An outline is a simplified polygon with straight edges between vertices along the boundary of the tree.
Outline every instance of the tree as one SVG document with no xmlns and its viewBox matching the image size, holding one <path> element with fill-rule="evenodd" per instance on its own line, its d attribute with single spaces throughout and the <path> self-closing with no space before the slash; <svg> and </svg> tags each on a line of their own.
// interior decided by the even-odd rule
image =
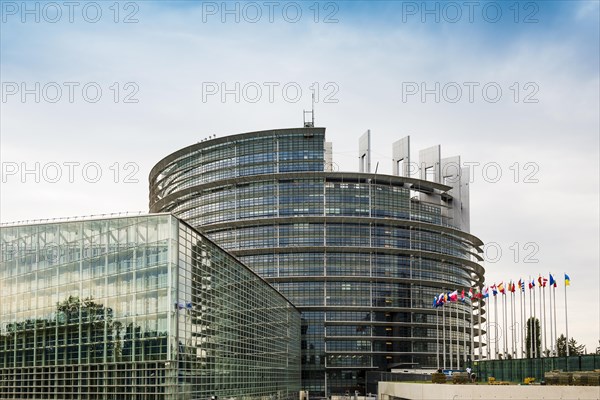
<svg viewBox="0 0 600 400">
<path fill-rule="evenodd" d="M 561 334 L 556 341 L 557 354 L 560 358 L 566 356 L 566 337 L 562 334 Z"/>
<path fill-rule="evenodd" d="M 531 354 L 532 346 L 532 341 L 535 348 L 535 354 L 539 357 L 541 353 L 540 352 L 541 337 L 540 328 L 540 324 L 538 319 L 533 317 L 528 319 L 527 323 L 526 344 L 526 358 L 533 358 L 533 354 Z M 535 330 L 535 337 L 533 334 Z"/>
<path fill-rule="evenodd" d="M 573 338 L 572 337 L 569 341 L 569 354 L 572 355 L 580 355 L 584 354 L 585 350 L 585 345 L 578 345 L 577 341 Z"/>
<path fill-rule="evenodd" d="M 600 355 L 600 339 L 599 341 L 599 345 L 596 349 L 596 352 L 594 352 L 598 355 Z"/>
<path fill-rule="evenodd" d="M 551 357 L 551 351 L 548 349 L 544 349 L 542 353 L 544 357 Z"/>
<path fill-rule="evenodd" d="M 571 338 L 568 343 L 569 349 L 569 355 L 580 355 L 584 354 L 585 350 L 585 345 L 579 345 L 575 339 Z M 567 356 L 566 337 L 562 333 L 557 340 L 556 344 L 558 356 Z"/>
</svg>

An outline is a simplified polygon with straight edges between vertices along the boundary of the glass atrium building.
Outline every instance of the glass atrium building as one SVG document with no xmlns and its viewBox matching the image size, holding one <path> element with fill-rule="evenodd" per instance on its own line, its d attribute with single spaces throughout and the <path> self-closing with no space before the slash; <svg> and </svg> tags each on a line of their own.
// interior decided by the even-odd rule
<svg viewBox="0 0 600 400">
<path fill-rule="evenodd" d="M 370 169 L 370 131 L 359 139 L 359 172 L 333 172 L 332 145 L 325 141 L 325 128 L 308 127 L 261 131 L 210 139 L 179 150 L 160 161 L 150 172 L 150 211 L 171 212 L 207 234 L 213 240 L 236 256 L 281 291 L 302 312 L 302 388 L 311 392 L 326 395 L 357 391 L 365 392 L 366 371 L 386 371 L 400 367 L 435 368 L 438 364 L 438 348 L 444 359 L 444 366 L 459 365 L 471 357 L 477 344 L 471 329 L 476 320 L 469 302 L 455 304 L 442 327 L 431 301 L 439 292 L 482 286 L 484 270 L 480 264 L 482 241 L 469 233 L 468 170 L 462 168 L 459 157 L 442 158 L 439 145 L 420 151 L 418 163 L 411 162 L 408 136 L 392 145 L 393 175 L 373 174 Z"/>
<path fill-rule="evenodd" d="M 300 388 L 300 312 L 259 276 L 186 223 L 169 214 L 154 214 L 141 216 L 2 226 L 0 232 L 0 399 L 208 399 L 212 396 L 242 399 L 296 399 Z"/>
</svg>

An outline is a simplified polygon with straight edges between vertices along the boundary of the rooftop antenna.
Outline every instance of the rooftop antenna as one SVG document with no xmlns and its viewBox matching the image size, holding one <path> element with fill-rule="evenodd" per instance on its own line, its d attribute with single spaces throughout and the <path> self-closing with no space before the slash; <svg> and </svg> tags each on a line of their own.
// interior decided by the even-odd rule
<svg viewBox="0 0 600 400">
<path fill-rule="evenodd" d="M 307 111 L 308 110 L 303 110 L 303 119 L 304 124 L 303 124 L 305 128 L 310 128 L 314 127 L 314 111 L 315 97 L 314 88 L 312 91 L 312 106 L 311 110 Z M 311 120 L 307 122 L 306 116 L 307 114 L 311 114 Z"/>
</svg>

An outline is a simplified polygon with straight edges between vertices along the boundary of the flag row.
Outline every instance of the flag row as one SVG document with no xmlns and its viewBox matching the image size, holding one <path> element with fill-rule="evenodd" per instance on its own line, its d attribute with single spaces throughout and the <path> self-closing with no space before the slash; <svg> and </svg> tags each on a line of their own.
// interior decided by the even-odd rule
<svg viewBox="0 0 600 400">
<path fill-rule="evenodd" d="M 519 290 L 525 293 L 525 286 L 527 286 L 530 290 L 536 287 L 544 288 L 547 286 L 556 288 L 558 283 L 551 273 L 548 278 L 541 275 L 537 278 L 537 286 L 536 283 L 536 279 L 532 279 L 527 282 L 521 279 L 516 283 L 511 280 L 505 288 L 503 281 L 497 285 L 495 284 L 484 288 L 484 293 L 483 297 L 489 297 L 489 292 L 491 289 L 492 295 L 496 296 L 498 293 L 505 294 L 509 292 L 513 293 Z M 570 277 L 565 272 L 564 277 L 564 282 L 565 286 L 570 286 Z"/>
<path fill-rule="evenodd" d="M 434 296 L 433 303 L 434 308 L 442 306 L 447 303 L 462 301 L 463 303 L 467 300 L 488 298 L 490 295 L 495 296 L 499 294 L 514 293 L 519 290 L 524 293 L 526 285 L 531 290 L 537 286 L 541 288 L 545 288 L 547 286 L 557 288 L 557 281 L 551 273 L 548 278 L 541 275 L 537 278 L 537 285 L 536 284 L 536 278 L 526 282 L 522 278 L 516 283 L 511 280 L 505 287 L 504 282 L 483 287 L 480 291 L 478 287 L 472 288 L 466 293 L 464 289 L 459 293 L 457 289 L 452 292 L 444 293 Z M 570 286 L 570 277 L 565 272 L 564 277 L 564 282 L 565 286 Z"/>
<path fill-rule="evenodd" d="M 433 308 L 440 307 L 447 303 L 451 302 L 455 302 L 459 301 L 466 302 L 466 298 L 473 299 L 475 295 L 472 288 L 470 288 L 466 296 L 464 288 L 459 295 L 458 290 L 454 290 L 453 292 L 444 293 L 440 293 L 439 295 L 434 296 L 433 303 Z"/>
</svg>

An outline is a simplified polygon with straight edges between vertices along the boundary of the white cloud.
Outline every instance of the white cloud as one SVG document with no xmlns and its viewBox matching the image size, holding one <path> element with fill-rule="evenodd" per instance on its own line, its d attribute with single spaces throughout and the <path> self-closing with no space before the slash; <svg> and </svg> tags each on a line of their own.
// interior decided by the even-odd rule
<svg viewBox="0 0 600 400">
<path fill-rule="evenodd" d="M 598 305 L 586 299 L 598 297 L 598 58 L 585 58 L 586 51 L 597 51 L 597 37 L 577 45 L 577 27 L 565 18 L 561 29 L 574 31 L 563 37 L 541 35 L 542 23 L 527 32 L 491 43 L 473 27 L 428 30 L 428 26 L 386 25 L 322 24 L 237 24 L 203 23 L 199 8 L 173 10 L 167 7 L 143 6 L 139 24 L 91 26 L 85 24 L 20 26 L 18 43 L 3 43 L 2 81 L 97 82 L 104 88 L 102 100 L 94 105 L 81 100 L 55 104 L 12 101 L 2 104 L 0 155 L 3 162 L 72 162 L 101 164 L 106 180 L 91 184 L 81 177 L 73 183 L 38 183 L 11 178 L 0 189 L 0 220 L 5 221 L 147 209 L 147 176 L 151 166 L 167 154 L 213 134 L 223 135 L 270 128 L 300 126 L 302 109 L 310 107 L 310 85 L 317 81 L 322 94 L 326 94 L 324 83 L 333 82 L 339 86 L 338 103 L 319 103 L 316 107 L 317 125 L 328 127 L 328 139 L 334 142 L 334 160 L 345 170 L 356 170 L 356 140 L 368 128 L 372 129 L 376 161 L 380 161 L 379 172 L 390 173 L 389 143 L 411 133 L 414 154 L 421 148 L 441 143 L 444 156 L 461 154 L 463 161 L 500 162 L 506 177 L 498 184 L 488 184 L 480 175 L 471 186 L 472 233 L 505 246 L 532 241 L 539 244 L 539 264 L 526 266 L 527 273 L 565 270 L 571 273 L 571 333 L 591 350 L 597 344 L 598 332 L 587 328 L 592 317 L 598 327 Z M 418 95 L 402 102 L 402 82 L 457 83 L 472 82 L 497 82 L 504 91 L 499 103 L 486 102 L 478 91 L 474 104 L 464 100 L 457 103 L 420 101 Z M 265 99 L 254 104 L 228 96 L 225 104 L 216 95 L 203 102 L 202 82 L 248 83 L 299 82 L 304 94 L 298 103 L 285 102 L 279 89 L 272 104 Z M 513 163 L 535 162 L 539 167 L 539 184 L 515 183 L 508 179 Z M 487 264 L 489 280 L 517 279 L 525 267 L 506 258 L 501 263 Z M 136 163 L 138 183 L 127 184 L 110 179 L 115 164 Z M 512 85 L 517 81 L 522 101 L 527 81 L 538 84 L 537 104 L 514 103 Z M 139 87 L 136 105 L 121 102 L 126 82 L 135 82 Z M 122 95 L 116 104 L 110 86 L 117 81 Z M 588 3 L 579 9 L 579 15 L 594 13 L 597 7 Z M 509 35 L 499 27 L 499 35 Z"/>
</svg>

